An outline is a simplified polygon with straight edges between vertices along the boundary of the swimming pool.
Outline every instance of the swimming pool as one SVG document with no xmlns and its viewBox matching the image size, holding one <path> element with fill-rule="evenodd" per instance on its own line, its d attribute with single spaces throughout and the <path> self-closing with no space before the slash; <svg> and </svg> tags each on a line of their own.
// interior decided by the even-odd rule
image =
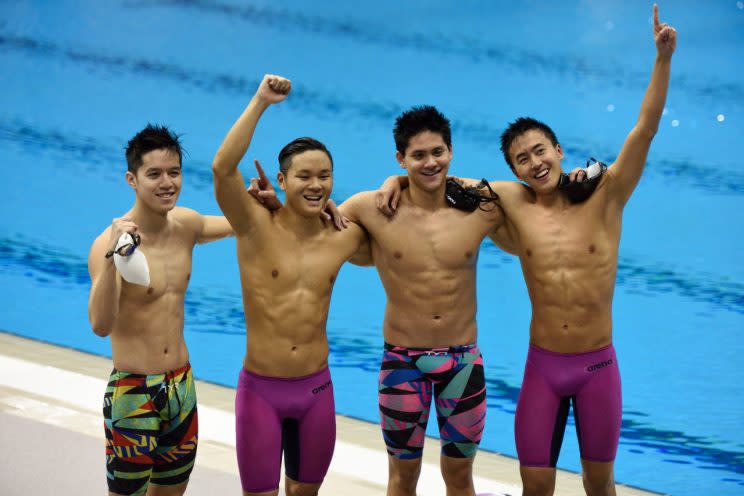
<svg viewBox="0 0 744 496">
<path fill-rule="evenodd" d="M 388 0 L 367 6 L 335 1 L 309 5 L 299 1 L 185 1 L 33 2 L 0 4 L 0 157 L 4 172 L 0 221 L 0 329 L 100 354 L 109 354 L 109 342 L 92 335 L 87 320 L 87 252 L 93 237 L 133 202 L 124 180 L 123 145 L 147 121 L 165 123 L 185 135 L 184 186 L 180 202 L 207 214 L 219 212 L 212 195 L 210 161 L 227 129 L 249 99 L 264 71 L 293 78 L 293 95 L 263 118 L 249 153 L 274 170 L 279 147 L 298 135 L 312 135 L 328 144 L 336 162 L 334 199 L 342 200 L 357 191 L 376 188 L 386 176 L 397 173 L 390 127 L 397 112 L 414 104 L 433 103 L 454 120 L 452 172 L 470 177 L 511 178 L 496 141 L 506 121 L 531 114 L 553 125 L 567 153 L 566 168 L 591 156 L 611 162 L 635 119 L 655 54 L 650 33 L 651 5 L 644 2 L 459 2 L 457 9 L 444 0 L 405 6 Z M 615 337 L 624 388 L 623 428 L 616 468 L 616 480 L 673 495 L 744 494 L 744 385 L 740 379 L 744 312 L 744 231 L 741 220 L 744 174 L 737 152 L 744 134 L 744 63 L 739 53 L 744 39 L 744 5 L 739 1 L 707 3 L 704 12 L 695 1 L 660 5 L 662 15 L 680 31 L 668 104 L 641 183 L 626 210 L 614 309 Z M 483 448 L 514 456 L 513 418 L 527 346 L 529 304 L 517 261 L 484 242 L 479 261 L 479 338 L 486 362 L 489 412 Z M 374 270 L 347 266 L 336 283 L 328 327 L 338 412 L 376 422 L 376 377 L 381 354 L 384 293 Z M 244 347 L 244 331 L 233 240 L 196 248 L 187 305 L 186 332 L 195 370 L 201 379 L 234 386 Z M 558 465 L 579 471 L 577 442 L 570 426 Z"/>
</svg>

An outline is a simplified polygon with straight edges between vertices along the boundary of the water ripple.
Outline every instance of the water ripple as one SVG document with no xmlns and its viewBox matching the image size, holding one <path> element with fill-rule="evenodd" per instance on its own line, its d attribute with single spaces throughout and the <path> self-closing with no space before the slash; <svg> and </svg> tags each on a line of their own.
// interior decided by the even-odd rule
<svg viewBox="0 0 744 496">
<path fill-rule="evenodd" d="M 414 51 L 418 54 L 425 53 L 460 57 L 472 61 L 494 65 L 493 70 L 506 70 L 527 73 L 532 77 L 538 74 L 551 74 L 578 82 L 591 83 L 606 89 L 607 85 L 619 87 L 646 88 L 649 76 L 648 71 L 636 71 L 625 68 L 616 60 L 594 57 L 590 58 L 543 51 L 527 50 L 521 47 L 495 43 L 462 34 L 448 34 L 440 31 L 421 33 L 391 29 L 384 25 L 371 23 L 368 19 L 360 20 L 338 20 L 309 15 L 287 9 L 249 5 L 232 5 L 216 1 L 196 0 L 160 0 L 162 1 L 130 2 L 125 5 L 134 8 L 161 6 L 189 9 L 224 17 L 233 22 L 238 19 L 244 22 L 277 29 L 283 32 L 290 30 L 334 38 L 340 38 L 342 42 L 374 45 L 398 50 L 405 49 Z M 674 76 L 675 91 L 688 92 L 690 99 L 701 97 L 739 101 L 744 97 L 744 86 L 736 82 L 702 81 L 698 74 L 693 77 L 682 74 Z"/>
<path fill-rule="evenodd" d="M 51 42 L 25 37 L 0 34 L 0 49 L 16 50 L 37 56 L 59 58 L 113 72 L 167 80 L 176 84 L 189 86 L 212 93 L 224 93 L 244 96 L 254 91 L 261 80 L 193 70 L 173 64 L 137 58 L 83 51 L 79 49 L 62 47 Z M 312 91 L 299 84 L 293 84 L 293 98 L 287 101 L 287 107 L 301 113 L 308 113 L 340 120 L 356 119 L 362 121 L 371 121 L 389 130 L 395 117 L 405 109 L 397 103 L 387 102 L 356 101 L 351 97 L 333 92 Z M 744 194 L 744 172 L 729 170 L 723 177 L 717 172 L 723 168 L 713 165 L 695 165 L 691 161 L 660 160 L 651 162 L 646 169 L 647 173 L 677 180 L 695 188 L 718 194 Z M 488 147 L 495 148 L 502 129 L 476 119 L 466 120 L 452 119 L 452 129 L 457 138 Z M 575 160 L 580 163 L 588 157 L 595 156 L 611 164 L 613 153 L 600 146 L 583 146 L 567 145 L 563 149 L 570 158 L 569 163 Z M 36 130 L 55 141 L 57 132 Z M 83 151 L 86 143 L 78 143 L 79 151 Z M 568 139 L 567 143 L 585 141 Z M 208 174 L 207 169 L 196 174 Z M 11 133 L 8 137 L 12 138 L 18 134 Z M 717 177 L 714 182 L 709 177 Z M 31 141 L 38 145 L 40 141 Z"/>
<path fill-rule="evenodd" d="M 0 235 L 0 272 L 20 273 L 45 287 L 70 287 L 87 288 L 90 282 L 85 258 L 75 253 L 20 236 L 10 237 Z M 648 416 L 641 412 L 625 411 L 621 432 L 621 444 L 632 445 L 635 452 L 650 450 L 695 461 L 703 468 L 723 469 L 744 475 L 744 452 L 716 448 L 711 441 L 679 431 L 665 430 L 652 427 L 642 421 Z M 241 296 L 215 287 L 205 288 L 196 286 L 189 288 L 186 299 L 186 319 L 188 332 L 231 334 L 240 335 L 245 333 Z M 352 337 L 343 327 L 334 325 L 329 331 L 331 346 L 331 362 L 334 367 L 354 368 L 376 373 L 379 365 L 379 338 L 375 325 Z M 493 377 L 487 377 L 487 400 L 489 408 L 513 414 L 519 394 L 519 387 Z"/>
</svg>

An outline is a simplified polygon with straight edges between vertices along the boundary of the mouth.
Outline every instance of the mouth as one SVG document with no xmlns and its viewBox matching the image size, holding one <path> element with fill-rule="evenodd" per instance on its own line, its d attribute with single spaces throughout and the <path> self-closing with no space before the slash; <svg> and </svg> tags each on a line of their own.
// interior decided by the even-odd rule
<svg viewBox="0 0 744 496">
<path fill-rule="evenodd" d="M 303 198 L 312 206 L 318 206 L 320 205 L 323 198 L 323 195 L 303 195 Z"/>
<path fill-rule="evenodd" d="M 176 194 L 175 190 L 170 192 L 166 192 L 156 193 L 156 196 L 161 199 L 166 200 L 170 200 L 174 198 Z"/>
<path fill-rule="evenodd" d="M 421 170 L 421 174 L 428 177 L 432 177 L 437 175 L 443 169 L 439 168 L 434 168 L 436 169 L 425 170 Z"/>
<path fill-rule="evenodd" d="M 541 180 L 547 178 L 547 177 L 549 173 L 549 168 L 539 170 L 536 174 L 532 175 L 534 179 Z"/>
</svg>

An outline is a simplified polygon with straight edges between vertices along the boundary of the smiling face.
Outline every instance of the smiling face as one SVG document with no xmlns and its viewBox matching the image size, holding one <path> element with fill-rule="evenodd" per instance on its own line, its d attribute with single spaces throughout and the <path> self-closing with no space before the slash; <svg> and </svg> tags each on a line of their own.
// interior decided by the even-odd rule
<svg viewBox="0 0 744 496">
<path fill-rule="evenodd" d="M 535 192 L 545 194 L 554 191 L 557 187 L 562 171 L 560 162 L 564 156 L 560 144 L 553 144 L 546 134 L 537 129 L 531 129 L 516 137 L 509 147 L 509 156 L 515 175 L 530 186 Z"/>
<path fill-rule="evenodd" d="M 180 159 L 178 154 L 166 148 L 161 148 L 145 153 L 142 157 L 142 165 L 133 173 L 127 170 L 126 177 L 127 181 L 136 192 L 137 200 L 150 209 L 159 213 L 166 213 L 174 208 L 180 192 L 182 180 Z"/>
<path fill-rule="evenodd" d="M 320 150 L 309 150 L 292 156 L 286 174 L 278 173 L 278 179 L 281 189 L 286 192 L 286 205 L 303 217 L 317 217 L 324 208 L 331 193 L 333 184 L 332 173 L 332 164 L 328 154 Z"/>
<path fill-rule="evenodd" d="M 427 130 L 417 134 L 410 138 L 404 154 L 396 151 L 396 157 L 403 168 L 407 169 L 409 180 L 411 184 L 426 192 L 433 192 L 440 188 L 444 185 L 452 155 L 451 147 L 447 146 L 441 134 Z"/>
</svg>

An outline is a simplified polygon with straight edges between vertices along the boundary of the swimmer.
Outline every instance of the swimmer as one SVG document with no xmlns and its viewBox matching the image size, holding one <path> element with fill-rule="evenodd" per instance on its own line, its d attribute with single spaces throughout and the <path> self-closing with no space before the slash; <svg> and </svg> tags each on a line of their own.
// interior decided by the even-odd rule
<svg viewBox="0 0 744 496">
<path fill-rule="evenodd" d="M 184 299 L 191 273 L 192 252 L 195 244 L 217 240 L 234 234 L 225 217 L 205 216 L 186 208 L 176 206 L 182 183 L 182 154 L 179 138 L 165 127 L 148 125 L 129 141 L 126 151 L 127 165 L 126 180 L 135 193 L 134 206 L 123 216 L 114 220 L 93 243 L 87 260 L 92 283 L 89 301 L 89 318 L 93 331 L 101 337 L 110 336 L 114 370 L 111 374 L 104 398 L 107 479 L 110 495 L 183 495 L 195 460 L 198 436 L 197 406 L 193 378 L 183 333 L 184 319 Z"/>
<path fill-rule="evenodd" d="M 671 58 L 676 46 L 676 29 L 659 22 L 658 9 L 654 4 L 653 29 L 657 53 L 650 82 L 644 97 L 637 122 L 628 135 L 615 163 L 602 174 L 591 177 L 597 184 L 592 195 L 578 202 L 557 185 L 561 182 L 563 151 L 553 131 L 543 123 L 530 118 L 519 118 L 501 135 L 501 150 L 512 171 L 524 184 L 507 181 L 489 183 L 498 195 L 506 217 L 505 227 L 490 234 L 496 243 L 519 256 L 532 305 L 530 344 L 515 420 L 515 435 L 525 496 L 552 495 L 555 487 L 556 466 L 570 405 L 573 409 L 577 427 L 586 494 L 593 496 L 615 496 L 614 465 L 621 427 L 621 387 L 617 358 L 612 343 L 612 302 L 616 277 L 623 210 L 640 178 L 652 140 L 657 131 L 664 106 L 670 77 Z M 399 195 L 400 181 L 393 178 L 386 181 L 381 199 L 383 204 Z M 581 182 L 593 174 L 573 170 L 571 180 Z"/>
<path fill-rule="evenodd" d="M 214 158 L 212 165 L 217 202 L 236 231 L 238 259 L 242 286 L 246 327 L 246 352 L 239 378 L 236 401 L 236 441 L 239 470 L 244 495 L 278 495 L 282 454 L 285 462 L 285 491 L 288 496 L 316 495 L 330 465 L 336 437 L 333 386 L 328 365 L 329 350 L 326 329 L 331 293 L 339 270 L 345 261 L 363 265 L 369 264 L 369 247 L 365 231 L 353 222 L 346 229 L 337 230 L 319 217 L 331 193 L 333 182 L 333 162 L 330 153 L 322 143 L 312 138 L 298 138 L 286 145 L 279 154 L 278 183 L 286 195 L 286 205 L 278 210 L 268 210 L 260 195 L 248 193 L 238 165 L 250 145 L 257 124 L 265 109 L 286 99 L 291 90 L 291 81 L 278 76 L 266 75 L 249 104 L 230 130 Z M 265 190 L 270 184 L 257 161 L 260 187 Z"/>
<path fill-rule="evenodd" d="M 450 122 L 434 106 L 413 107 L 398 117 L 393 131 L 396 147 L 396 159 L 407 172 L 406 180 L 411 185 L 401 193 L 396 215 L 390 219 L 378 210 L 374 191 L 356 194 L 339 206 L 342 213 L 365 228 L 371 239 L 371 253 L 387 295 L 383 332 L 385 342 L 378 385 L 379 408 L 383 438 L 387 448 L 389 463 L 387 496 L 414 496 L 420 472 L 425 434 L 432 402 L 435 406 L 441 439 L 441 468 L 448 495 L 474 496 L 472 466 L 483 431 L 486 411 L 486 387 L 481 352 L 477 344 L 476 303 L 476 263 L 481 242 L 490 233 L 503 225 L 503 214 L 497 202 L 489 202 L 471 212 L 448 207 L 445 199 L 446 179 L 452 157 Z"/>
</svg>

